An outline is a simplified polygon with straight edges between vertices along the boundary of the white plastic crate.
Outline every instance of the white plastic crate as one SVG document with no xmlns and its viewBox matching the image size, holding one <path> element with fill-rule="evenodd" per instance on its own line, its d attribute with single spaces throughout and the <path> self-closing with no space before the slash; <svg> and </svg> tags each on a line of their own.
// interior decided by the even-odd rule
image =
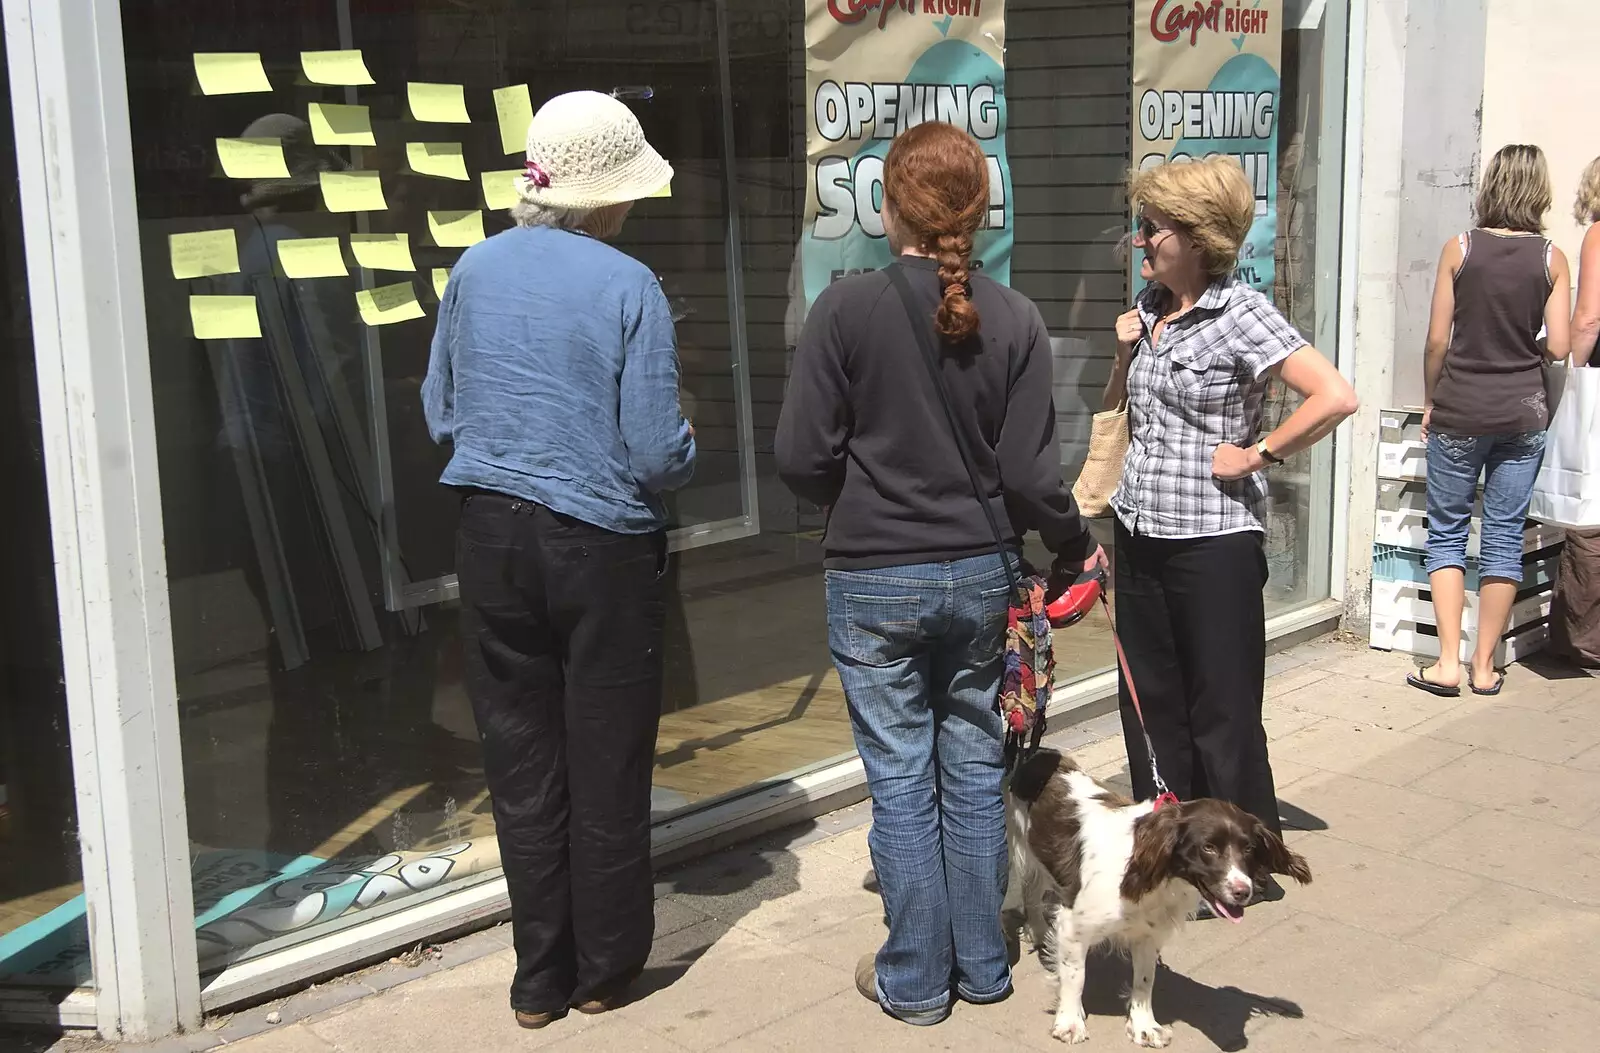
<svg viewBox="0 0 1600 1053">
<path fill-rule="evenodd" d="M 1542 621 L 1525 627 L 1504 637 L 1496 650 L 1495 664 L 1502 667 L 1525 659 L 1545 648 L 1549 639 L 1548 623 Z M 1372 644 L 1377 649 L 1399 651 L 1420 657 L 1437 658 L 1440 653 L 1438 637 L 1431 626 L 1420 626 L 1398 631 L 1384 645 Z M 1475 642 L 1470 634 L 1462 637 L 1460 660 L 1465 662 L 1470 659 Z"/>
<path fill-rule="evenodd" d="M 1397 407 L 1380 410 L 1380 441 L 1396 442 L 1410 440 L 1421 440 L 1423 413 L 1421 407 Z"/>
<path fill-rule="evenodd" d="M 1425 479 L 1426 461 L 1426 444 L 1421 435 L 1422 410 L 1413 408 L 1397 408 L 1380 411 L 1379 462 L 1379 478 L 1393 480 L 1416 481 Z"/>
<path fill-rule="evenodd" d="M 1409 634 L 1421 629 L 1436 635 L 1437 624 L 1430 594 L 1426 587 L 1404 582 L 1389 582 L 1382 590 L 1374 589 L 1369 641 L 1373 647 L 1384 649 L 1407 649 L 1405 645 L 1413 640 Z M 1529 626 L 1542 623 L 1549 617 L 1554 590 L 1547 586 L 1522 594 L 1511 609 L 1506 632 L 1514 633 Z M 1462 632 L 1470 637 L 1478 629 L 1479 609 L 1477 593 L 1468 593 L 1462 620 Z"/>
<path fill-rule="evenodd" d="M 1426 465 L 1426 444 L 1421 441 L 1407 440 L 1395 443 L 1379 442 L 1379 476 L 1384 479 L 1414 481 L 1425 479 Z"/>
<path fill-rule="evenodd" d="M 1425 567 L 1425 554 L 1421 549 L 1374 544 L 1372 560 L 1372 579 L 1375 588 L 1380 582 L 1411 582 L 1426 586 L 1430 578 Z M 1558 573 L 1562 545 L 1553 545 L 1531 553 L 1525 553 L 1522 562 L 1522 586 L 1524 590 L 1543 585 L 1553 584 Z M 1479 584 L 1479 571 L 1477 559 L 1468 557 L 1464 583 L 1469 593 L 1475 592 Z"/>
<path fill-rule="evenodd" d="M 1419 604 L 1431 610 L 1431 590 L 1427 581 L 1387 580 L 1372 582 L 1372 608 L 1384 610 L 1410 610 L 1406 605 Z M 1527 581 L 1519 588 L 1518 603 L 1533 595 L 1546 596 L 1553 595 L 1554 586 L 1552 581 Z M 1480 595 L 1475 591 L 1466 591 L 1464 609 L 1469 612 L 1476 610 Z"/>
<path fill-rule="evenodd" d="M 1410 509 L 1392 511 L 1381 509 L 1377 512 L 1374 543 L 1421 551 L 1425 550 L 1427 539 L 1427 520 L 1425 511 Z M 1563 542 L 1565 532 L 1559 528 L 1528 520 L 1523 529 L 1523 554 L 1527 555 Z M 1470 520 L 1466 554 L 1472 559 L 1479 555 L 1481 537 L 1481 519 L 1475 516 Z"/>
</svg>

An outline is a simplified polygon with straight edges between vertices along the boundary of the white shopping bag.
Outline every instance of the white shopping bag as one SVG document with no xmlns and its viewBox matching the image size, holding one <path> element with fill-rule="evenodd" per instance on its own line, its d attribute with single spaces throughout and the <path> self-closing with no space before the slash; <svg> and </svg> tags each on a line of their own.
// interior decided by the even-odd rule
<svg viewBox="0 0 1600 1053">
<path fill-rule="evenodd" d="M 1600 528 L 1600 368 L 1568 368 L 1559 369 L 1564 384 L 1548 430 L 1544 459 L 1534 487 L 1528 517 L 1550 525 L 1571 529 Z"/>
</svg>

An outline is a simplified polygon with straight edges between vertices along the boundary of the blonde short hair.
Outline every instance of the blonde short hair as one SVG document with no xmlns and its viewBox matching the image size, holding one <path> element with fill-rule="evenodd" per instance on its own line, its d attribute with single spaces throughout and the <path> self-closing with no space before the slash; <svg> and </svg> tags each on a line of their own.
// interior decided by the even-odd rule
<svg viewBox="0 0 1600 1053">
<path fill-rule="evenodd" d="M 1236 158 L 1220 155 L 1208 159 L 1166 163 L 1131 175 L 1127 194 L 1136 209 L 1155 208 L 1171 218 L 1187 235 L 1201 257 L 1205 271 L 1214 279 L 1229 274 L 1236 269 L 1239 250 L 1250 230 L 1255 218 L 1255 194 Z"/>
<path fill-rule="evenodd" d="M 1553 204 L 1553 189 L 1545 156 L 1538 146 L 1524 144 L 1512 144 L 1501 148 L 1488 163 L 1483 174 L 1475 203 L 1475 222 L 1478 227 L 1506 229 L 1540 234 L 1545 230 L 1544 218 Z"/>
<path fill-rule="evenodd" d="M 1600 157 L 1596 157 L 1586 168 L 1581 176 L 1574 208 L 1574 219 L 1581 225 L 1600 222 Z"/>
</svg>

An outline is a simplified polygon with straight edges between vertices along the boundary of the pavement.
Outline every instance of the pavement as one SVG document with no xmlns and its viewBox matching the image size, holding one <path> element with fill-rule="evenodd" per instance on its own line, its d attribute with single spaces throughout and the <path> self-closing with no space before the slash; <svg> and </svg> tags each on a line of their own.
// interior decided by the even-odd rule
<svg viewBox="0 0 1600 1053">
<path fill-rule="evenodd" d="M 1291 844 L 1309 859 L 1316 881 L 1279 902 L 1252 907 L 1242 925 L 1191 924 L 1168 946 L 1154 995 L 1155 1015 L 1175 1028 L 1173 1050 L 1330 1051 L 1589 1051 L 1600 1019 L 1600 680 L 1553 665 L 1516 666 L 1498 698 L 1438 699 L 1403 685 L 1411 660 L 1329 638 L 1272 657 L 1265 720 Z M 518 1029 L 505 999 L 515 959 L 501 927 L 238 1014 L 210 1021 L 205 1032 L 127 1051 L 171 1053 L 222 1047 L 242 1053 L 390 1053 L 394 1051 L 517 1051 L 872 1050 L 1060 1050 L 1050 1033 L 1054 991 L 1035 955 L 1023 953 L 1010 1000 L 987 1008 L 958 1004 L 948 1021 L 929 1029 L 894 1022 L 853 990 L 853 967 L 883 936 L 881 903 L 867 890 L 869 812 L 864 804 L 660 874 L 656 947 L 636 1001 L 606 1016 L 571 1016 L 539 1032 Z M 1099 954 L 1091 960 L 1086 998 L 1091 1049 L 1131 1049 L 1121 1023 L 1130 970 L 1125 959 Z M 1052 736 L 1085 767 L 1109 783 L 1125 783 L 1126 761 L 1113 714 Z M 69 1038 L 56 1049 L 111 1049 Z"/>
</svg>

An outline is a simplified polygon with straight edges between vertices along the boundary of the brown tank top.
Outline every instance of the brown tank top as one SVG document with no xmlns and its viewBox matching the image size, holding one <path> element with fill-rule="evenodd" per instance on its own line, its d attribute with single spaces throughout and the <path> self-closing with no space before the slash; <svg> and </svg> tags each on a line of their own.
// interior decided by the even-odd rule
<svg viewBox="0 0 1600 1053">
<path fill-rule="evenodd" d="M 1548 267 L 1551 243 L 1543 237 L 1502 235 L 1476 228 L 1462 236 L 1464 259 L 1454 279 L 1455 307 L 1452 332 L 1441 376 L 1434 393 L 1432 427 L 1439 432 L 1462 435 L 1497 435 L 1542 430 L 1549 424 L 1543 376 L 1543 353 L 1538 342 L 1553 284 Z"/>
</svg>

